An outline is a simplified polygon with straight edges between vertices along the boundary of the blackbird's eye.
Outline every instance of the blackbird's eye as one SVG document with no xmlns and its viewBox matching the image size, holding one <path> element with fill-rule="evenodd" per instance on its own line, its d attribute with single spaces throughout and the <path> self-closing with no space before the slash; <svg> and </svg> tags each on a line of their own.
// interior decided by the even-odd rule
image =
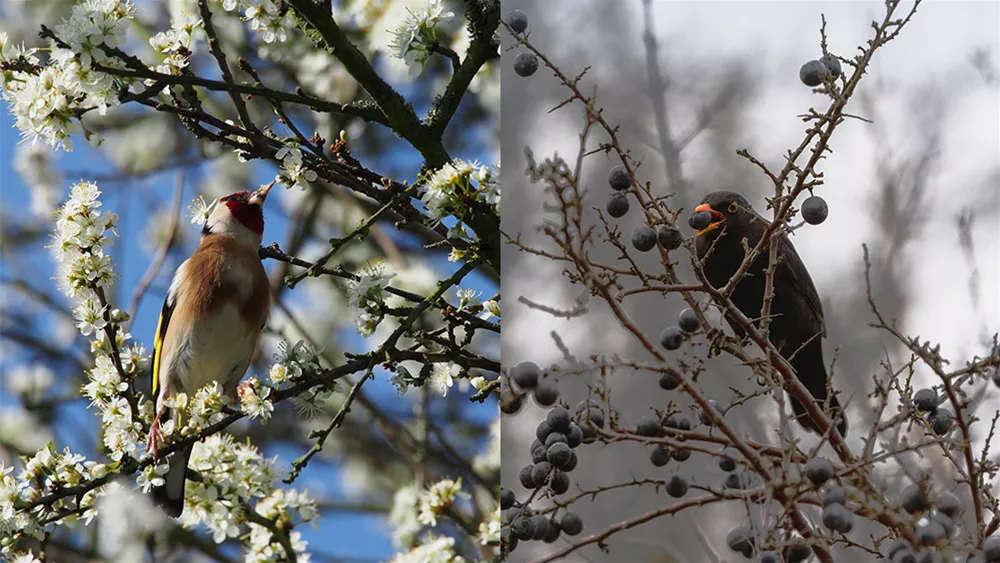
<svg viewBox="0 0 1000 563">
<path fill-rule="evenodd" d="M 735 213 L 739 210 L 739 205 L 734 201 L 729 204 L 728 208 L 728 212 L 731 213 Z"/>
</svg>

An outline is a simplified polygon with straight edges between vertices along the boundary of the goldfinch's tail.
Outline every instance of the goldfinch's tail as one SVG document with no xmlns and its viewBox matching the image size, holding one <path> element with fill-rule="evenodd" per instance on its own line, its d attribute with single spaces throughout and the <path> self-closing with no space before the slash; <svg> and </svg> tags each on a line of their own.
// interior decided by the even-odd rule
<svg viewBox="0 0 1000 563">
<path fill-rule="evenodd" d="M 165 482 L 163 486 L 153 488 L 151 493 L 155 504 L 161 508 L 168 516 L 175 518 L 179 517 L 183 511 L 184 506 L 185 488 L 188 461 L 192 451 L 192 445 L 182 450 L 170 454 L 165 458 L 170 468 L 164 476 Z"/>
</svg>

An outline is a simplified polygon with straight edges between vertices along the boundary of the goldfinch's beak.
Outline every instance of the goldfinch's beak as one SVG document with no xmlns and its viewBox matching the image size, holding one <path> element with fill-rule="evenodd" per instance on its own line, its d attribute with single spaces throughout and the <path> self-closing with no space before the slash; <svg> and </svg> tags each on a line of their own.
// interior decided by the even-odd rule
<svg viewBox="0 0 1000 563">
<path fill-rule="evenodd" d="M 705 203 L 698 206 L 693 211 L 697 213 L 705 211 L 710 213 L 712 222 L 705 228 L 697 231 L 696 236 L 700 236 L 715 229 L 719 228 L 726 219 L 723 214 L 713 209 L 709 204 Z"/>
<path fill-rule="evenodd" d="M 252 194 L 249 201 L 250 203 L 255 204 L 262 205 L 271 189 L 275 183 L 273 179 L 269 184 L 261 187 Z"/>
</svg>

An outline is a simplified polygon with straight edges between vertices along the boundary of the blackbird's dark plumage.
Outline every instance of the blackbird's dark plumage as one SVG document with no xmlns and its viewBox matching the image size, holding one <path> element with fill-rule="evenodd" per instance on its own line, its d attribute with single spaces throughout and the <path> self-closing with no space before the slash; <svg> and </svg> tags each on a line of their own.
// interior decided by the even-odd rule
<svg viewBox="0 0 1000 563">
<path fill-rule="evenodd" d="M 778 262 L 775 272 L 769 339 L 793 367 L 800 382 L 806 387 L 822 408 L 829 402 L 829 413 L 834 419 L 841 418 L 837 428 L 844 437 L 847 433 L 847 425 L 836 397 L 827 394 L 827 374 L 823 356 L 821 339 L 826 335 L 820 300 L 809 273 L 786 235 L 781 234 L 778 239 Z M 709 210 L 712 215 L 712 224 L 698 233 L 696 244 L 699 259 L 708 256 L 704 263 L 704 271 L 710 283 L 717 288 L 724 287 L 742 263 L 745 255 L 742 242 L 744 237 L 751 248 L 759 242 L 769 222 L 755 213 L 749 203 L 736 192 L 718 191 L 706 196 L 696 211 Z M 763 252 L 731 294 L 731 300 L 745 316 L 759 326 L 762 310 L 769 253 Z M 802 405 L 792 397 L 791 402 L 797 421 L 808 430 L 818 431 Z M 726 320 L 740 338 L 745 336 L 744 331 L 731 320 Z"/>
</svg>

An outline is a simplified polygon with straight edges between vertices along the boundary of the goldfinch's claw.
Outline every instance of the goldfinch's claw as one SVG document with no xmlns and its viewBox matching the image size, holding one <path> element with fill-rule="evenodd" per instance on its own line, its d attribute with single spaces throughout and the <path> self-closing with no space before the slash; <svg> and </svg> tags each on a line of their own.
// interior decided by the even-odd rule
<svg viewBox="0 0 1000 563">
<path fill-rule="evenodd" d="M 248 391 L 252 391 L 252 385 L 249 380 L 243 381 L 239 384 L 234 392 L 229 396 L 235 405 L 239 405 L 241 401 L 241 397 Z"/>
<path fill-rule="evenodd" d="M 154 459 L 158 459 L 158 451 L 160 446 L 165 439 L 164 435 L 160 427 L 159 419 L 162 412 L 157 415 L 152 424 L 147 439 L 147 452 L 152 453 Z"/>
</svg>

